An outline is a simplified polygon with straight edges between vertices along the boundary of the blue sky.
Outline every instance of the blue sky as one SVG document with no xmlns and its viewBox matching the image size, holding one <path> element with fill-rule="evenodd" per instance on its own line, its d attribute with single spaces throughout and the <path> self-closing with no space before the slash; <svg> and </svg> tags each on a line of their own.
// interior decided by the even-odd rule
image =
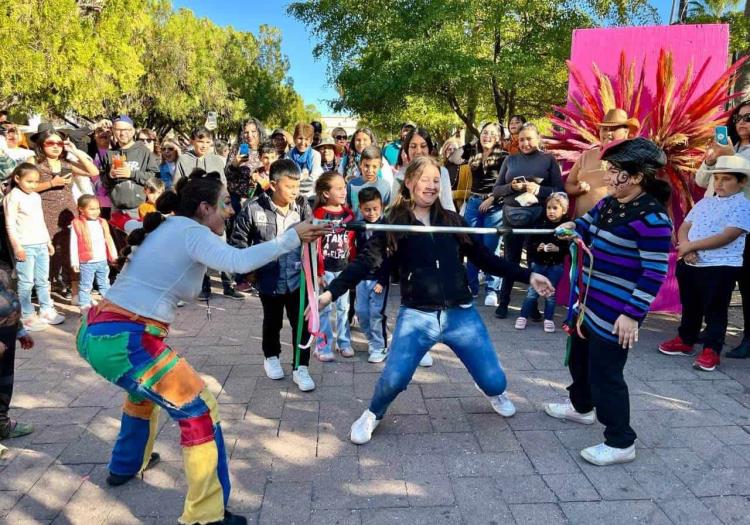
<svg viewBox="0 0 750 525">
<path fill-rule="evenodd" d="M 174 8 L 185 7 L 191 9 L 197 16 L 209 18 L 219 25 L 231 25 L 237 29 L 256 33 L 261 24 L 274 25 L 282 30 L 282 50 L 288 56 L 290 63 L 290 73 L 296 89 L 307 103 L 315 104 L 324 115 L 332 113 L 324 101 L 336 98 L 336 92 L 328 85 L 325 74 L 326 63 L 313 60 L 312 51 L 314 43 L 307 35 L 304 26 L 286 13 L 287 1 L 265 0 L 173 0 Z M 651 3 L 658 8 L 663 22 L 668 19 L 672 0 L 652 0 Z"/>
</svg>

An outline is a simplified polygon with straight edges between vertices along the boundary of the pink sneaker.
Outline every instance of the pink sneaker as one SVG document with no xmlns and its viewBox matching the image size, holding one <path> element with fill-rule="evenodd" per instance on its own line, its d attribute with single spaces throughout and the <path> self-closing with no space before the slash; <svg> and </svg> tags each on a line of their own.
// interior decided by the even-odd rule
<svg viewBox="0 0 750 525">
<path fill-rule="evenodd" d="M 515 329 L 519 330 L 523 330 L 526 328 L 527 324 L 527 319 L 524 317 L 518 317 L 515 323 Z"/>
<path fill-rule="evenodd" d="M 556 328 L 555 325 L 554 321 L 550 320 L 544 320 L 543 326 L 544 332 L 549 333 L 554 333 Z"/>
<path fill-rule="evenodd" d="M 324 362 L 330 362 L 335 361 L 335 357 L 333 353 L 331 352 L 322 352 L 316 349 L 313 353 L 314 357 L 319 361 Z"/>
</svg>

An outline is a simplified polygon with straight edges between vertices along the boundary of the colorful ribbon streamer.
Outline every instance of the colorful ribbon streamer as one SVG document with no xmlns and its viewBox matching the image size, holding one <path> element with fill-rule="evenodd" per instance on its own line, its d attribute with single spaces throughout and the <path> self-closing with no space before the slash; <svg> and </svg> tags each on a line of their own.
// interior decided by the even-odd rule
<svg viewBox="0 0 750 525">
<path fill-rule="evenodd" d="M 563 324 L 563 329 L 569 336 L 566 347 L 566 353 L 564 364 L 568 365 L 570 357 L 572 334 L 577 333 L 579 337 L 585 339 L 581 328 L 584 320 L 589 289 L 588 282 L 584 283 L 584 255 L 589 258 L 588 270 L 589 280 L 593 267 L 594 258 L 591 251 L 577 232 L 568 229 L 556 231 L 556 235 L 563 234 L 573 236 L 573 241 L 570 246 L 571 260 L 569 277 L 570 281 L 570 287 L 567 317 Z M 576 303 L 578 307 L 578 315 L 574 317 Z"/>
</svg>

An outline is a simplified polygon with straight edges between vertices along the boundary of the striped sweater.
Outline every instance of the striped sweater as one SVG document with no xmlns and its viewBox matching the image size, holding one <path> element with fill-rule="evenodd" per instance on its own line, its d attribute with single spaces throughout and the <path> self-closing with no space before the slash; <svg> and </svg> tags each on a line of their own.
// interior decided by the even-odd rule
<svg viewBox="0 0 750 525">
<path fill-rule="evenodd" d="M 588 268 L 590 262 L 587 255 L 584 259 L 585 268 L 584 281 L 589 287 L 584 323 L 591 332 L 609 341 L 617 341 L 617 336 L 612 334 L 614 324 L 619 315 L 624 314 L 642 323 L 659 289 L 666 278 L 671 241 L 672 225 L 663 206 L 650 195 L 644 194 L 633 201 L 624 204 L 611 197 L 604 198 L 582 217 L 576 220 L 576 230 L 591 249 L 594 260 L 592 272 Z M 577 314 L 578 303 L 574 306 Z"/>
</svg>

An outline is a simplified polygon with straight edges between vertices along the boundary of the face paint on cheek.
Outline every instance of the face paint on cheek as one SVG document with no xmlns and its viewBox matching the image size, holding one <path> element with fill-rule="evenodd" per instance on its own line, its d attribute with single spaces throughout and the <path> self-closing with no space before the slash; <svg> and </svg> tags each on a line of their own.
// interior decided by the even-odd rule
<svg viewBox="0 0 750 525">
<path fill-rule="evenodd" d="M 622 187 L 630 185 L 630 178 L 629 174 L 625 171 L 620 171 L 614 179 L 612 184 L 614 188 L 620 189 Z"/>
</svg>

